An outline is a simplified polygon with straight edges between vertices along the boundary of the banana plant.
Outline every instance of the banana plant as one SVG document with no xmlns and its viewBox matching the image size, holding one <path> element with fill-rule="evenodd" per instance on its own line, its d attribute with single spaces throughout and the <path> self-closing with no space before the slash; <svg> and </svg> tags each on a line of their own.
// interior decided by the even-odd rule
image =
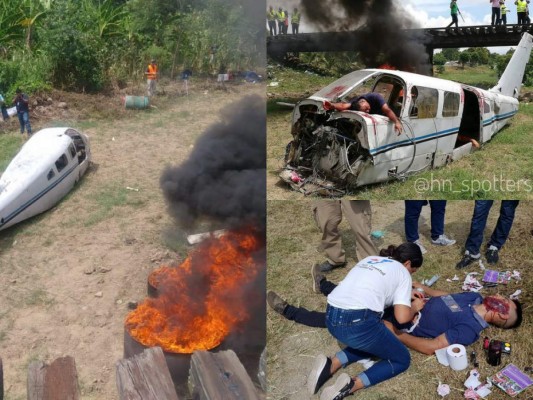
<svg viewBox="0 0 533 400">
<path fill-rule="evenodd" d="M 20 5 L 21 15 L 22 13 L 22 18 L 20 22 L 21 26 L 26 30 L 26 37 L 25 41 L 27 49 L 31 50 L 32 40 L 32 34 L 38 21 L 48 12 L 52 4 L 52 0 L 23 0 Z"/>
<path fill-rule="evenodd" d="M 124 28 L 126 24 L 127 13 L 124 4 L 117 6 L 114 4 L 113 0 L 83 0 L 83 9 L 94 18 L 95 18 L 98 30 L 98 36 L 101 38 L 128 34 Z"/>
</svg>

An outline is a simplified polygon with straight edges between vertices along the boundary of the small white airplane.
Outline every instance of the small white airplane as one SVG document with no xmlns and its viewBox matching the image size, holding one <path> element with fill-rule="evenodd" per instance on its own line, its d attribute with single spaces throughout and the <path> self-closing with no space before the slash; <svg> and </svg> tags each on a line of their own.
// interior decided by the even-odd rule
<svg viewBox="0 0 533 400">
<path fill-rule="evenodd" d="M 88 136 L 70 128 L 47 128 L 33 134 L 10 163 L 0 178 L 0 231 L 17 223 L 50 209 L 62 199 L 74 186 L 87 170 L 91 159 L 90 145 Z"/>
<path fill-rule="evenodd" d="M 361 186 L 404 177 L 423 170 L 442 166 L 467 154 L 490 140 L 518 111 L 518 95 L 533 43 L 533 36 L 525 33 L 500 79 L 495 87 L 486 90 L 455 82 L 412 73 L 385 69 L 366 69 L 353 72 L 339 79 L 308 98 L 296 103 L 292 116 L 292 140 L 287 147 L 284 167 L 280 174 L 281 179 L 290 184 L 292 188 L 307 194 L 340 195 L 348 193 Z M 330 110 L 326 103 L 346 102 L 368 92 L 379 93 L 401 122 L 404 132 L 398 135 L 391 120 L 385 116 L 350 110 Z"/>
</svg>

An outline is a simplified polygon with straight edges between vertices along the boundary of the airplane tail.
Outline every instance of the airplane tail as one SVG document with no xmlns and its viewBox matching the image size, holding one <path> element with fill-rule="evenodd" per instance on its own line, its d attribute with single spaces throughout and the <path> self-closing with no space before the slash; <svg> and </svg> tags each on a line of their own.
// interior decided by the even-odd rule
<svg viewBox="0 0 533 400">
<path fill-rule="evenodd" d="M 518 98 L 526 65 L 528 62 L 530 57 L 530 53 L 533 46 L 533 36 L 528 33 L 524 33 L 521 40 L 518 45 L 496 86 L 490 89 L 491 92 L 496 92 L 501 94 Z"/>
</svg>

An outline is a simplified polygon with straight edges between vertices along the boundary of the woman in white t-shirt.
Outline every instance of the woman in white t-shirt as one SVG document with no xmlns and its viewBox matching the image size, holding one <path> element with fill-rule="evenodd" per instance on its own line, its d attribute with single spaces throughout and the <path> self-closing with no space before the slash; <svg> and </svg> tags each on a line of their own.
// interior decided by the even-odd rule
<svg viewBox="0 0 533 400">
<path fill-rule="evenodd" d="M 330 358 L 323 355 L 318 355 L 308 380 L 308 387 L 311 394 L 315 394 L 320 388 L 340 367 L 371 357 L 376 357 L 381 360 L 354 378 L 345 373 L 341 374 L 333 385 L 324 389 L 320 397 L 321 400 L 340 400 L 358 390 L 394 377 L 407 369 L 410 363 L 410 355 L 407 349 L 384 324 L 381 318 L 386 307 L 394 306 L 394 317 L 401 323 L 409 322 L 425 303 L 420 299 L 411 300 L 412 285 L 411 275 L 422 265 L 423 257 L 420 249 L 415 243 L 404 243 L 398 247 L 390 246 L 386 251 L 387 257 L 371 256 L 361 260 L 329 295 L 327 299 L 326 324 L 330 333 L 347 347 Z"/>
</svg>

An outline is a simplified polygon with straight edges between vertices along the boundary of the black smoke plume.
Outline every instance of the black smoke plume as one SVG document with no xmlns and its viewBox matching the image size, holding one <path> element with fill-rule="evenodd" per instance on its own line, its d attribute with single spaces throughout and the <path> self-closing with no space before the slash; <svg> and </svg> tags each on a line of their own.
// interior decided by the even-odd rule
<svg viewBox="0 0 533 400">
<path fill-rule="evenodd" d="M 405 29 L 419 28 L 411 16 L 398 6 L 394 0 L 334 0 L 330 1 L 316 0 L 302 0 L 302 11 L 310 23 L 325 31 L 348 31 L 357 30 L 360 35 L 355 46 L 360 55 L 362 62 L 369 67 L 377 67 L 381 64 L 386 63 L 398 69 L 408 71 L 428 74 L 430 70 L 429 59 L 425 49 L 423 37 L 405 31 Z"/>
<path fill-rule="evenodd" d="M 192 227 L 198 220 L 206 218 L 224 223 L 224 227 L 229 228 L 245 224 L 252 224 L 257 228 L 264 229 L 266 214 L 266 108 L 264 99 L 259 96 L 247 96 L 240 101 L 227 106 L 221 114 L 221 121 L 210 126 L 198 139 L 188 159 L 179 166 L 169 167 L 163 172 L 160 183 L 171 214 L 181 226 Z"/>
</svg>

